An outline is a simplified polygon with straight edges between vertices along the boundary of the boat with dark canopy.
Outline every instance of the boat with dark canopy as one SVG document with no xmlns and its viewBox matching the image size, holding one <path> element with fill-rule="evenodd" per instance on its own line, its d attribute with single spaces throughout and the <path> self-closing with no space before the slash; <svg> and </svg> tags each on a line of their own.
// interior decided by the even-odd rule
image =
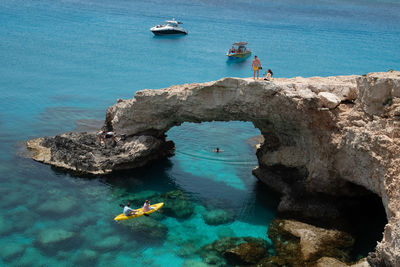
<svg viewBox="0 0 400 267">
<path fill-rule="evenodd" d="M 234 58 L 241 59 L 246 58 L 251 55 L 251 50 L 246 47 L 246 45 L 249 43 L 245 42 L 236 42 L 232 44 L 232 48 L 228 50 L 227 54 L 226 55 L 230 58 Z"/>
</svg>

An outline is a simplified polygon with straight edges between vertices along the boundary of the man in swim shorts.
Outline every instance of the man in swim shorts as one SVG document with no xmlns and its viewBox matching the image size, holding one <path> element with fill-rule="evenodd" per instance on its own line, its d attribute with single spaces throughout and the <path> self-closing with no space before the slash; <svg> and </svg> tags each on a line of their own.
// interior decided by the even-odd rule
<svg viewBox="0 0 400 267">
<path fill-rule="evenodd" d="M 259 70 L 261 66 L 261 63 L 257 56 L 255 56 L 252 62 L 252 66 L 251 67 L 253 71 L 253 79 L 255 79 L 255 74 L 257 71 L 257 79 L 259 79 Z"/>
</svg>

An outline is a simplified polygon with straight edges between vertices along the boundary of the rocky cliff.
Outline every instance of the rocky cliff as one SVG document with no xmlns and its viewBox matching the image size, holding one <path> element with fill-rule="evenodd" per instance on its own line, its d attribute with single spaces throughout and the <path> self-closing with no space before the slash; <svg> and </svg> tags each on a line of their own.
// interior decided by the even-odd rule
<svg viewBox="0 0 400 267">
<path fill-rule="evenodd" d="M 400 138 L 400 72 L 388 72 L 386 73 L 372 73 L 362 76 L 351 76 L 275 79 L 271 82 L 234 78 L 225 78 L 218 81 L 199 84 L 189 84 L 174 86 L 160 90 L 139 90 L 133 99 L 121 100 L 107 110 L 105 127 L 125 134 L 130 138 L 146 136 L 165 142 L 165 134 L 170 128 L 186 122 L 229 121 L 251 121 L 261 132 L 265 140 L 256 153 L 260 164 L 253 172 L 259 179 L 283 194 L 284 201 L 280 204 L 281 210 L 297 208 L 304 213 L 304 208 L 296 199 L 300 192 L 311 198 L 319 194 L 338 197 L 343 197 L 364 194 L 362 187 L 380 196 L 388 218 L 383 239 L 378 245 L 375 253 L 369 256 L 369 263 L 376 266 L 400 266 L 400 182 L 399 168 Z M 45 142 L 41 140 L 31 141 L 29 147 L 35 151 L 35 159 L 47 163 L 91 173 L 111 171 L 121 167 L 135 167 L 128 162 L 139 160 L 133 155 L 122 164 L 104 168 L 96 157 L 100 153 L 91 150 L 92 160 L 97 163 L 90 169 L 69 166 L 67 152 L 57 156 L 57 145 L 48 138 Z M 293 170 L 298 173 L 284 180 L 272 173 L 283 168 Z"/>
</svg>

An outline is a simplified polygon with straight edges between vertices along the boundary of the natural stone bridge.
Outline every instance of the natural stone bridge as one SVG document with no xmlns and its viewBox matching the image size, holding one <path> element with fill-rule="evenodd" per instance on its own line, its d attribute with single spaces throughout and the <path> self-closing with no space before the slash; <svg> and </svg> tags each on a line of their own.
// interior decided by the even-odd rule
<svg viewBox="0 0 400 267">
<path fill-rule="evenodd" d="M 165 139 L 165 134 L 170 128 L 186 122 L 229 121 L 251 121 L 261 132 L 265 140 L 256 153 L 260 164 L 252 171 L 259 179 L 284 195 L 280 207 L 281 211 L 300 204 L 294 195 L 301 191 L 308 195 L 321 194 L 338 197 L 366 194 L 360 188 L 365 188 L 381 197 L 389 222 L 386 226 L 383 239 L 368 260 L 372 266 L 400 266 L 400 177 L 399 173 L 400 133 L 400 72 L 383 73 L 372 73 L 363 76 L 317 77 L 309 78 L 275 79 L 271 82 L 234 78 L 225 78 L 214 82 L 174 86 L 160 90 L 139 90 L 133 99 L 121 100 L 107 110 L 105 128 L 127 135 L 127 140 L 105 149 L 98 146 L 94 134 L 77 134 L 71 133 L 51 138 L 42 138 L 28 141 L 28 145 L 34 152 L 33 159 L 82 173 L 106 173 L 116 170 L 141 166 L 151 160 L 171 155 L 173 144 Z M 274 174 L 281 171 L 284 166 L 297 174 L 288 179 L 281 179 Z M 317 211 L 313 216 L 320 216 Z"/>
</svg>

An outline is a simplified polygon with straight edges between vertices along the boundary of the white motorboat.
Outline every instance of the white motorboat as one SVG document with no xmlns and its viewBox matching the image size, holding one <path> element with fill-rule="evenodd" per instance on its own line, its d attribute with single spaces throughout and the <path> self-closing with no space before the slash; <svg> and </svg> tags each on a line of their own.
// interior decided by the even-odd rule
<svg viewBox="0 0 400 267">
<path fill-rule="evenodd" d="M 150 29 L 151 32 L 156 35 L 168 35 L 181 34 L 185 34 L 185 36 L 188 32 L 182 27 L 178 25 L 183 24 L 182 22 L 179 22 L 174 19 L 170 20 L 167 20 L 165 25 L 158 25 L 151 28 Z"/>
</svg>

